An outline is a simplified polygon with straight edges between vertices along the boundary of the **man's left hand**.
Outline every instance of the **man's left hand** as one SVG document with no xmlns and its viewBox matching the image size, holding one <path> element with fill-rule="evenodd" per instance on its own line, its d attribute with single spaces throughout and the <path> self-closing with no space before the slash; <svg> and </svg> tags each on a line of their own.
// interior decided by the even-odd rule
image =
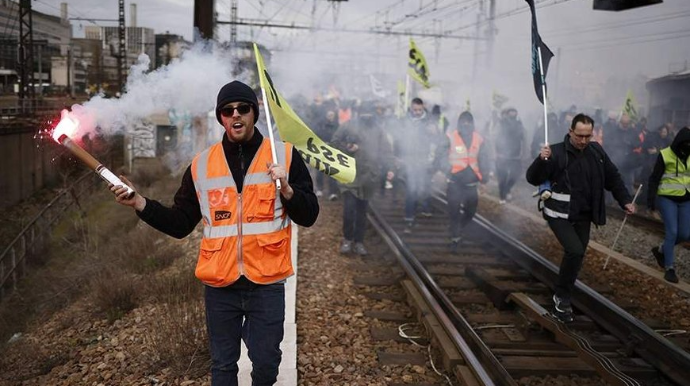
<svg viewBox="0 0 690 386">
<path fill-rule="evenodd" d="M 624 205 L 624 208 L 626 215 L 631 215 L 635 213 L 636 212 L 636 208 L 635 204 L 631 203 Z"/>
<path fill-rule="evenodd" d="M 280 193 L 286 200 L 290 200 L 294 194 L 293 190 L 288 183 L 287 178 L 287 173 L 284 166 L 277 164 L 268 164 L 268 174 L 273 181 L 280 180 L 281 188 Z"/>
</svg>

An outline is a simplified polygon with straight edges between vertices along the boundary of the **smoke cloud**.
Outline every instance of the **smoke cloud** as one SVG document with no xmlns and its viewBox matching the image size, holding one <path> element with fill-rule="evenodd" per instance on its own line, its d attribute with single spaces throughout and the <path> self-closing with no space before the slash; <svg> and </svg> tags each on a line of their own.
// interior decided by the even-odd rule
<svg viewBox="0 0 690 386">
<path fill-rule="evenodd" d="M 207 113 L 215 108 L 216 96 L 220 87 L 231 79 L 231 62 L 226 51 L 213 48 L 211 44 L 199 43 L 184 52 L 182 56 L 169 64 L 153 71 L 147 72 L 150 67 L 150 59 L 144 53 L 139 57 L 137 62 L 131 69 L 127 80 L 125 93 L 119 98 L 107 98 L 100 94 L 81 105 L 72 105 L 72 116 L 80 121 L 80 135 L 92 132 L 97 126 L 105 136 L 122 132 L 155 113 L 166 113 L 171 110 L 186 113 L 193 116 Z"/>
</svg>

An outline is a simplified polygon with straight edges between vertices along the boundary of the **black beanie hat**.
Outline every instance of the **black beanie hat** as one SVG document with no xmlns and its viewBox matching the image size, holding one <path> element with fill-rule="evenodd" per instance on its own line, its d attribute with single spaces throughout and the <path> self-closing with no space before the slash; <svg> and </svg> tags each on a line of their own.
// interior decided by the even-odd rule
<svg viewBox="0 0 690 386">
<path fill-rule="evenodd" d="M 254 111 L 254 123 L 258 122 L 259 113 L 257 96 L 253 90 L 247 85 L 239 81 L 235 80 L 223 86 L 220 90 L 217 97 L 217 102 L 215 111 L 218 122 L 222 125 L 220 110 L 226 105 L 231 102 L 245 102 L 250 104 Z"/>
</svg>

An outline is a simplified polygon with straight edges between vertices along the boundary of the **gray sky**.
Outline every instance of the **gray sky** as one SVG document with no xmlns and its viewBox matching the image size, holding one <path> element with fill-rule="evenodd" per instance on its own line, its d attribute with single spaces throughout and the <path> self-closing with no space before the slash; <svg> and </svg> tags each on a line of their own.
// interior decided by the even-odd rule
<svg viewBox="0 0 690 386">
<path fill-rule="evenodd" d="M 447 85 L 442 95 L 457 104 L 469 98 L 478 104 L 495 90 L 509 96 L 516 106 L 528 108 L 540 107 L 534 96 L 530 71 L 530 17 L 525 0 L 498 0 L 495 43 L 491 52 L 484 39 L 477 44 L 473 38 L 478 34 L 483 37 L 489 25 L 485 22 L 476 23 L 481 0 L 353 0 L 342 2 L 337 11 L 333 3 L 323 0 L 239 0 L 239 18 L 269 20 L 274 23 L 316 26 L 325 29 L 367 29 L 388 26 L 394 31 L 439 32 L 467 36 L 466 40 L 454 39 L 414 38 L 428 60 L 432 83 Z M 664 0 L 663 4 L 621 12 L 593 11 L 592 0 L 537 0 L 537 15 L 542 38 L 557 56 L 552 62 L 548 77 L 550 99 L 562 107 L 583 100 L 582 105 L 612 105 L 622 101 L 624 91 L 600 90 L 613 79 L 631 83 L 638 98 L 644 100 L 643 81 L 634 88 L 631 79 L 657 77 L 682 69 L 690 59 L 690 0 Z M 395 88 L 394 82 L 385 78 L 405 77 L 408 37 L 347 33 L 322 30 L 310 31 L 239 26 L 239 39 L 257 41 L 275 53 L 271 70 L 283 84 L 294 82 L 288 88 L 307 92 L 323 79 L 316 76 L 338 72 L 345 74 L 368 73 L 380 74 L 387 88 Z M 193 0 L 147 0 L 138 2 L 138 25 L 153 28 L 156 33 L 171 32 L 192 40 Z M 69 0 L 70 17 L 117 18 L 117 1 Z M 59 15 L 59 0 L 34 0 L 35 10 Z M 215 0 L 219 20 L 230 20 L 230 0 Z M 592 90 L 570 94 L 572 84 L 592 84 Z M 230 35 L 228 25 L 217 28 L 218 40 L 228 40 Z M 84 32 L 79 26 L 89 22 L 74 22 L 75 37 Z M 129 18 L 129 0 L 125 11 Z M 100 21 L 99 25 L 114 25 Z"/>
</svg>

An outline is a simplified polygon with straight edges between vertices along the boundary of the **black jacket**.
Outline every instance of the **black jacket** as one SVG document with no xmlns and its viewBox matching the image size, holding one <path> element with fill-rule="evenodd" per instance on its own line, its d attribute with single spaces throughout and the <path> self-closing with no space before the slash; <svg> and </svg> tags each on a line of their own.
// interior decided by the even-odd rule
<svg viewBox="0 0 690 386">
<path fill-rule="evenodd" d="M 516 118 L 504 118 L 501 119 L 498 132 L 495 138 L 496 154 L 496 158 L 507 160 L 520 160 L 522 155 L 522 150 L 525 139 L 525 130 L 520 120 Z"/>
<path fill-rule="evenodd" d="M 606 224 L 605 201 L 605 190 L 611 191 L 616 200 L 622 208 L 633 201 L 623 182 L 617 168 L 600 145 L 593 141 L 581 152 L 585 162 L 578 163 L 580 167 L 588 168 L 587 173 L 589 175 L 591 220 L 596 225 L 602 225 Z M 547 160 L 543 160 L 538 156 L 529 167 L 526 173 L 526 178 L 529 183 L 536 186 L 550 180 L 553 192 L 568 194 L 573 190 L 570 184 L 571 177 L 569 175 L 578 155 L 579 150 L 573 147 L 567 135 L 563 142 L 551 146 L 552 156 Z M 576 207 L 578 201 L 571 198 L 569 214 L 579 213 L 581 208 Z"/>
<path fill-rule="evenodd" d="M 658 154 L 656 162 L 648 181 L 647 207 L 651 210 L 655 210 L 657 193 L 661 178 L 665 172 L 665 165 L 662 154 Z M 672 151 L 677 155 L 680 160 L 684 160 L 687 169 L 688 164 L 688 156 L 690 155 L 681 144 L 685 144 L 686 147 L 688 142 L 690 142 L 690 128 L 684 127 L 678 132 L 670 146 Z M 686 192 L 685 196 L 663 196 L 677 202 L 682 202 L 690 200 L 690 192 Z"/>
<path fill-rule="evenodd" d="M 202 217 L 192 176 L 190 164 L 184 174 L 180 186 L 174 197 L 174 203 L 171 207 L 167 207 L 155 200 L 146 197 L 146 205 L 143 211 L 137 213 L 142 220 L 156 229 L 171 236 L 178 238 L 183 238 L 192 232 Z M 319 211 L 318 201 L 313 190 L 313 185 L 309 172 L 298 151 L 293 147 L 292 160 L 288 175 L 288 182 L 294 191 L 293 197 L 288 202 L 281 196 L 281 200 L 288 215 L 297 225 L 310 226 L 316 221 Z M 262 142 L 263 137 L 255 127 L 254 136 L 245 144 L 232 143 L 223 134 L 222 145 L 230 169 L 237 186 L 238 192 L 242 191 L 244 176 Z"/>
</svg>

